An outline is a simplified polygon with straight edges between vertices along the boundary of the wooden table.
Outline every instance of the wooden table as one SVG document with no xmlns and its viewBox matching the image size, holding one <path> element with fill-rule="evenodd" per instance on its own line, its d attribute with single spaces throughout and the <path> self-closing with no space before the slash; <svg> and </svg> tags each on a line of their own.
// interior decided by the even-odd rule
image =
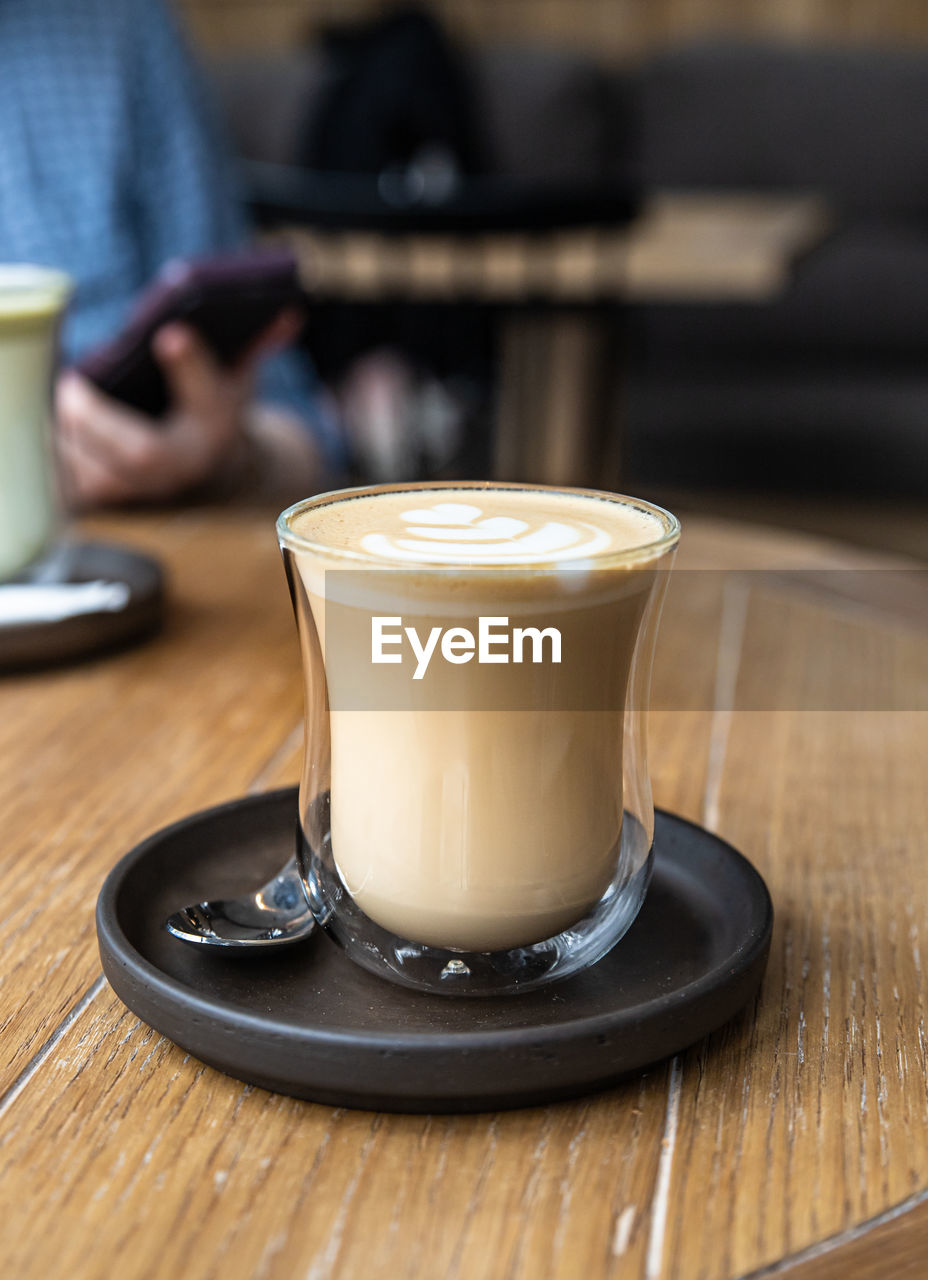
<svg viewBox="0 0 928 1280">
<path fill-rule="evenodd" d="M 792 277 L 798 259 L 817 244 L 830 228 L 832 216 L 820 197 L 800 194 L 660 191 L 651 196 L 633 222 L 616 227 L 573 228 L 548 232 L 459 235 L 343 232 L 288 226 L 273 233 L 297 253 L 304 285 L 312 297 L 369 304 L 393 300 L 412 302 L 474 302 L 500 309 L 499 378 L 494 465 L 495 476 L 551 483 L 599 483 L 605 473 L 619 481 L 621 454 L 620 389 L 622 354 L 611 341 L 615 305 L 658 302 L 763 305 L 780 295 Z"/>
<path fill-rule="evenodd" d="M 732 192 L 658 191 L 645 202 L 640 214 L 629 224 L 528 232 L 448 234 L 317 230 L 301 226 L 283 226 L 268 237 L 291 246 L 299 260 L 303 284 L 311 295 L 360 302 L 403 299 L 423 302 L 464 301 L 502 304 L 588 304 L 599 301 L 732 301 L 761 303 L 773 299 L 788 282 L 795 257 L 817 244 L 832 222 L 823 200 L 813 195 Z"/>
<path fill-rule="evenodd" d="M 801 710 L 789 683 L 808 670 L 819 680 L 839 669 L 889 677 L 897 708 L 928 706 L 928 621 L 917 589 L 882 573 L 837 578 L 824 570 L 886 563 L 827 543 L 694 521 L 684 529 L 682 568 L 776 567 L 777 577 L 686 574 L 673 590 L 656 679 L 651 748 L 656 802 L 717 830 L 744 851 L 767 877 L 778 913 L 770 964 L 756 1007 L 690 1050 L 594 1097 L 531 1110 L 467 1117 L 386 1116 L 307 1104 L 250 1088 L 200 1065 L 137 1020 L 113 995 L 101 975 L 93 928 L 94 899 L 106 871 L 123 852 L 155 828 L 214 802 L 296 779 L 300 741 L 299 657 L 269 512 L 191 510 L 97 520 L 93 532 L 159 553 L 171 573 L 172 609 L 163 637 L 132 652 L 72 669 L 0 683 L 0 811 L 3 833 L 0 1007 L 0 1273 L 21 1280 L 176 1277 L 192 1280 L 290 1280 L 294 1277 L 646 1280 L 718 1280 L 784 1271 L 792 1278 L 923 1276 L 928 1255 L 928 1046 L 926 1027 L 928 717 L 924 710 Z M 729 694 L 738 685 L 778 710 L 729 711 Z"/>
</svg>

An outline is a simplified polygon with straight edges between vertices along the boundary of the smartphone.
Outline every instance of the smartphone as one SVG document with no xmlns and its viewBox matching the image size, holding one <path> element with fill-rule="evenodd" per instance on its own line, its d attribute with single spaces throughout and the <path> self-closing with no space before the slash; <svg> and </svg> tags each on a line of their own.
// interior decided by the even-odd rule
<svg viewBox="0 0 928 1280">
<path fill-rule="evenodd" d="M 287 250 L 263 250 L 168 262 L 139 300 L 122 332 L 112 341 L 84 356 L 75 367 L 105 393 L 157 420 L 170 409 L 170 391 L 160 365 L 152 350 L 152 339 L 157 330 L 169 322 L 182 321 L 196 330 L 221 364 L 232 367 L 283 310 L 304 307 L 295 256 Z"/>
</svg>

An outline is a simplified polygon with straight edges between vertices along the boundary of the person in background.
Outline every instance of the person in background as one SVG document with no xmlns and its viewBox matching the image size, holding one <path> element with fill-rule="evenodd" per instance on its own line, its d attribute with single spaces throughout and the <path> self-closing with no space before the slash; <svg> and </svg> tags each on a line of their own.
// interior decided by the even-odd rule
<svg viewBox="0 0 928 1280">
<path fill-rule="evenodd" d="M 1 0 L 0 25 L 0 261 L 40 263 L 66 270 L 78 286 L 61 339 L 66 364 L 119 332 L 137 296 L 167 260 L 215 253 L 247 244 L 249 231 L 226 151 L 197 72 L 170 10 L 161 0 Z M 255 485 L 300 496 L 324 485 L 339 469 L 342 459 L 338 429 L 312 370 L 296 351 L 280 351 L 295 335 L 297 317 L 281 316 L 233 371 L 219 366 L 193 330 L 177 323 L 162 327 L 154 347 L 172 393 L 172 409 L 157 424 L 104 395 L 73 369 L 64 369 L 55 388 L 59 438 L 67 488 L 77 505 L 163 500 L 205 485 Z"/>
</svg>

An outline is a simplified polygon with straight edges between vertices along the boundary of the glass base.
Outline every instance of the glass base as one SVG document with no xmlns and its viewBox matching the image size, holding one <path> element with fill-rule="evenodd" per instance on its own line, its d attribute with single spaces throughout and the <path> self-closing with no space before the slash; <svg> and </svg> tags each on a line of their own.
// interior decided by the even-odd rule
<svg viewBox="0 0 928 1280">
<path fill-rule="evenodd" d="M 458 996 L 483 996 L 521 992 L 567 977 L 599 961 L 625 935 L 641 908 L 650 879 L 653 855 L 643 825 L 626 811 L 616 877 L 592 910 L 572 927 L 544 941 L 503 951 L 471 952 L 440 948 L 404 939 L 379 926 L 358 907 L 343 884 L 336 867 L 328 834 L 315 850 L 299 825 L 297 829 L 298 856 L 306 892 L 317 924 L 360 966 L 393 982 L 434 993 Z"/>
</svg>

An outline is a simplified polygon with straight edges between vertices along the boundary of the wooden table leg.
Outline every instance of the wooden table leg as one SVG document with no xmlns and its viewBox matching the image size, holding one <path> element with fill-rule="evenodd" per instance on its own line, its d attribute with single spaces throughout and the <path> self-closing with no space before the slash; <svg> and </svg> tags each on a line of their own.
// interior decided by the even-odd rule
<svg viewBox="0 0 928 1280">
<path fill-rule="evenodd" d="M 607 459 L 611 474 L 618 469 L 618 450 L 614 441 L 614 385 L 610 318 L 594 311 L 515 313 L 506 314 L 500 326 L 496 445 L 494 452 L 494 478 L 543 483 L 598 486 L 604 484 L 603 464 Z"/>
</svg>

